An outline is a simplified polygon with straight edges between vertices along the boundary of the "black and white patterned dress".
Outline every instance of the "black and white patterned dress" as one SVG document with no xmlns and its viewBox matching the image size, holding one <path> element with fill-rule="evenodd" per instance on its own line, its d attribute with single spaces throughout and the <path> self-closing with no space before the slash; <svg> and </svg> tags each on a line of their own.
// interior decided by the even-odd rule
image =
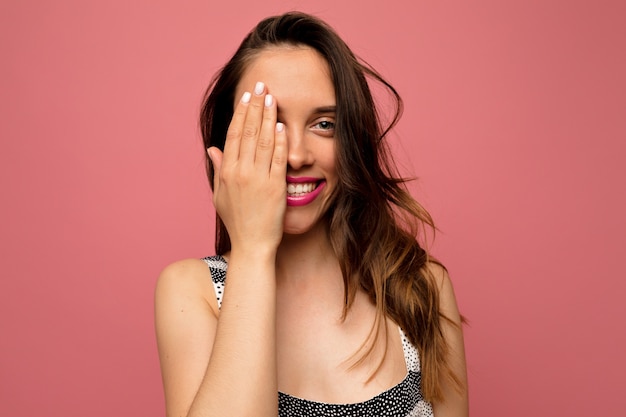
<svg viewBox="0 0 626 417">
<path fill-rule="evenodd" d="M 330 404 L 302 399 L 280 392 L 278 394 L 278 401 L 279 417 L 307 417 L 311 416 L 332 417 L 370 417 L 374 416 L 385 417 L 398 416 L 415 417 L 433 417 L 432 405 L 423 399 L 421 388 L 421 377 L 419 356 L 416 349 L 405 336 L 401 329 L 399 329 L 401 337 L 405 360 L 408 372 L 404 380 L 397 385 L 364 402 L 345 404 Z M 210 270 L 220 309 L 224 290 L 227 266 L 226 260 L 220 256 L 213 256 L 202 259 L 207 263 Z"/>
</svg>

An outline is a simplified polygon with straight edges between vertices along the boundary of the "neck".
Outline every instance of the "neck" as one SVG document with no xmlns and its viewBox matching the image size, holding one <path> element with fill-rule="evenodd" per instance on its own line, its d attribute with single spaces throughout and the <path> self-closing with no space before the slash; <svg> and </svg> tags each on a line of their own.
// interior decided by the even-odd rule
<svg viewBox="0 0 626 417">
<path fill-rule="evenodd" d="M 276 260 L 277 270 L 277 280 L 284 282 L 298 281 L 312 279 L 319 279 L 320 275 L 325 275 L 330 270 L 335 271 L 339 270 L 338 262 L 333 251 L 331 246 L 326 224 L 321 222 L 310 230 L 302 234 L 294 235 L 285 234 L 278 249 Z"/>
</svg>

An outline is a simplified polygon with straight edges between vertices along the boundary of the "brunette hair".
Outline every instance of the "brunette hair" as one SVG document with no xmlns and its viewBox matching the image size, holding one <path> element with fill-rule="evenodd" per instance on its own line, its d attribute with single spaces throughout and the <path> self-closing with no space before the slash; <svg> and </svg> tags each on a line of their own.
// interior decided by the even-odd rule
<svg viewBox="0 0 626 417">
<path fill-rule="evenodd" d="M 446 361 L 448 347 L 442 333 L 441 320 L 449 320 L 440 312 L 438 287 L 428 263 L 435 262 L 418 242 L 425 230 L 435 230 L 429 213 L 409 194 L 388 150 L 385 137 L 398 120 L 402 112 L 402 101 L 396 90 L 371 67 L 357 58 L 335 31 L 318 18 L 297 11 L 263 20 L 247 35 L 229 62 L 216 74 L 206 92 L 200 118 L 201 129 L 205 148 L 215 146 L 223 150 L 227 130 L 233 114 L 234 93 L 247 66 L 260 51 L 279 46 L 305 46 L 314 49 L 327 61 L 335 91 L 337 107 L 335 127 L 336 165 L 339 181 L 331 200 L 327 215 L 331 244 L 340 263 L 344 282 L 344 318 L 352 304 L 359 287 L 367 293 L 377 308 L 376 321 L 370 336 L 376 338 L 381 324 L 387 316 L 399 325 L 420 353 L 422 366 L 424 399 L 435 401 L 442 399 L 442 375 L 446 376 L 460 389 L 461 383 Z M 391 93 L 395 106 L 391 120 L 385 127 L 377 110 L 366 77 L 381 83 Z M 216 253 L 222 254 L 230 250 L 230 241 L 226 228 L 218 215 L 216 231 Z M 214 170 L 211 160 L 207 158 L 207 171 L 210 183 L 213 187 Z M 358 362 L 371 352 L 371 346 Z"/>
</svg>

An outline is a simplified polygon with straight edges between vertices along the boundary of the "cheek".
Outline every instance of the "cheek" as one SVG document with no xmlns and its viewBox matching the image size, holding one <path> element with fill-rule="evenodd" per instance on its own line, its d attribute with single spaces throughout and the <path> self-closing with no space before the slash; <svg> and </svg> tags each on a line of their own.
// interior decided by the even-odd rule
<svg viewBox="0 0 626 417">
<path fill-rule="evenodd" d="M 326 144 L 325 154 L 325 158 L 329 166 L 335 167 L 336 163 L 336 152 L 337 152 L 336 148 L 335 139 L 331 139 L 330 143 Z"/>
<path fill-rule="evenodd" d="M 336 163 L 336 157 L 334 151 L 334 147 L 330 149 L 329 149 L 327 153 L 324 155 L 323 164 L 325 171 L 331 176 L 335 177 L 336 175 L 337 170 Z"/>
</svg>

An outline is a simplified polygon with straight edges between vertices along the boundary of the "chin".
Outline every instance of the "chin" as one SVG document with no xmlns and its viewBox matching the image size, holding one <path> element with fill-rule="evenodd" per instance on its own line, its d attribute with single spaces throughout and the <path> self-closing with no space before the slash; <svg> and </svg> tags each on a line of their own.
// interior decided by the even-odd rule
<svg viewBox="0 0 626 417">
<path fill-rule="evenodd" d="M 301 235 L 306 233 L 312 229 L 312 224 L 307 227 L 303 225 L 297 225 L 299 226 L 291 225 L 284 225 L 283 232 L 283 234 L 288 235 Z"/>
<path fill-rule="evenodd" d="M 313 216 L 291 216 L 287 215 L 283 227 L 283 233 L 286 235 L 301 235 L 305 234 L 318 227 L 321 221 L 319 215 Z"/>
</svg>

